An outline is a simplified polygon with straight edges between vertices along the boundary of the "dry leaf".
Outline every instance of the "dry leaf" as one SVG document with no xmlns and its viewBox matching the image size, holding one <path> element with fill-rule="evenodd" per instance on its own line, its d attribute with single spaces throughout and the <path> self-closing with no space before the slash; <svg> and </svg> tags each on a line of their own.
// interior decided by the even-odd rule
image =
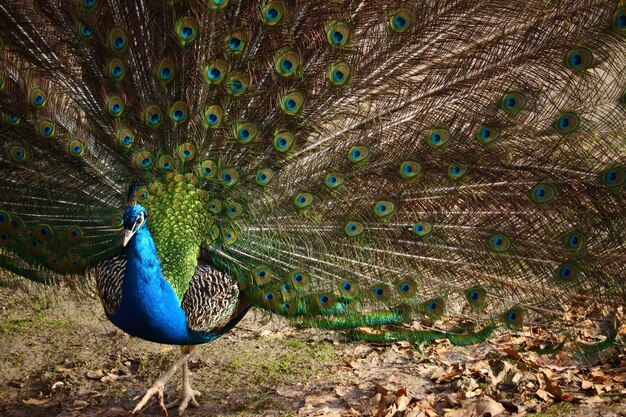
<svg viewBox="0 0 626 417">
<path fill-rule="evenodd" d="M 32 405 L 42 405 L 50 401 L 50 398 L 30 398 L 32 399 L 23 400 L 21 401 L 25 404 Z"/>
<path fill-rule="evenodd" d="M 104 377 L 104 373 L 102 369 L 97 369 L 99 370 L 89 370 L 87 373 L 87 378 L 91 379 L 95 379 L 99 380 Z"/>
<path fill-rule="evenodd" d="M 561 400 L 565 399 L 564 398 L 563 393 L 561 389 L 557 383 L 551 380 L 548 376 L 546 372 L 541 372 L 543 373 L 544 381 L 546 385 L 546 391 L 553 395 L 555 397 Z M 553 375 L 551 372 L 549 373 Z"/>
<path fill-rule="evenodd" d="M 89 403 L 85 401 L 81 400 L 75 400 L 73 403 L 72 408 L 75 410 L 81 410 L 89 406 Z"/>
</svg>

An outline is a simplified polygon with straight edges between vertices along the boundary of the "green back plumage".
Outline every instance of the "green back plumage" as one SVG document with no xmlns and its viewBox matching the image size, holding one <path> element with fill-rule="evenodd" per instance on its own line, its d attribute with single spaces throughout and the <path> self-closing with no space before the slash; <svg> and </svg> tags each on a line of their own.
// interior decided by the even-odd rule
<svg viewBox="0 0 626 417">
<path fill-rule="evenodd" d="M 166 276 L 182 299 L 201 252 L 214 265 L 237 279 L 247 301 L 270 311 L 299 319 L 302 324 L 338 329 L 397 325 L 427 316 L 432 329 L 426 332 L 352 333 L 357 337 L 387 340 L 397 338 L 429 340 L 444 335 L 459 344 L 483 340 L 496 328 L 514 328 L 539 321 L 555 333 L 575 334 L 576 320 L 564 321 L 563 312 L 613 318 L 626 301 L 625 240 L 626 128 L 626 5 L 619 2 L 581 0 L 566 2 L 469 2 L 289 1 L 129 2 L 86 0 L 60 5 L 55 2 L 4 2 L 0 7 L 2 113 L 0 171 L 6 179 L 0 186 L 1 267 L 40 281 L 42 268 L 56 272 L 44 279 L 81 280 L 72 276 L 119 251 L 119 231 L 127 186 L 138 179 L 137 199 L 148 208 L 150 226 Z"/>
</svg>

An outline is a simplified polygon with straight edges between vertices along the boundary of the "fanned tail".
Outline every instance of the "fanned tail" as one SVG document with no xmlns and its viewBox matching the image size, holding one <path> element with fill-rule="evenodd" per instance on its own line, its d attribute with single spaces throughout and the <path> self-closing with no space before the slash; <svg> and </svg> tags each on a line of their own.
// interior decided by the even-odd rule
<svg viewBox="0 0 626 417">
<path fill-rule="evenodd" d="M 237 279 L 248 302 L 308 325 L 341 330 L 370 327 L 380 332 L 353 331 L 351 335 L 371 340 L 430 340 L 443 335 L 458 344 L 481 342 L 497 328 L 541 324 L 550 332 L 575 340 L 581 319 L 622 318 L 626 295 L 625 229 L 626 136 L 626 5 L 622 2 L 580 0 L 567 2 L 473 2 L 285 1 L 133 2 L 84 0 L 69 7 L 51 2 L 4 2 L 0 6 L 2 114 L 0 170 L 7 179 L 0 186 L 0 266 L 36 280 L 49 268 L 66 278 L 120 251 L 118 229 L 129 183 L 138 179 L 137 200 L 147 207 L 158 251 L 167 240 L 162 229 L 177 228 L 176 240 L 194 239 L 213 265 Z M 422 332 L 395 327 L 422 318 L 431 328 Z"/>
</svg>

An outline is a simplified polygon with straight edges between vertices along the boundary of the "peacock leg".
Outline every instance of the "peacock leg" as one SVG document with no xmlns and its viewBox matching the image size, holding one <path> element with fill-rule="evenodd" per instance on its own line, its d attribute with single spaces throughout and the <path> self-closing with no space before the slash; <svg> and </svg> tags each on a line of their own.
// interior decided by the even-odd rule
<svg viewBox="0 0 626 417">
<path fill-rule="evenodd" d="M 171 408 L 178 407 L 178 415 L 181 416 L 188 406 L 197 408 L 199 405 L 195 397 L 200 397 L 201 396 L 200 392 L 192 389 L 190 382 L 190 377 L 191 375 L 188 366 L 188 362 L 186 359 L 182 366 L 183 378 L 183 386 L 179 398 L 167 404 L 166 408 Z M 195 348 L 195 346 L 181 346 L 181 351 L 187 358 Z"/>
<path fill-rule="evenodd" d="M 188 372 L 187 363 L 188 359 L 193 349 L 185 349 L 186 345 L 181 348 L 183 354 L 173 366 L 169 369 L 147 390 L 145 394 L 133 410 L 131 414 L 134 414 L 140 411 L 146 404 L 149 399 L 156 395 L 160 406 L 166 416 L 168 415 L 167 409 L 164 403 L 164 389 L 167 382 L 182 365 Z"/>
</svg>

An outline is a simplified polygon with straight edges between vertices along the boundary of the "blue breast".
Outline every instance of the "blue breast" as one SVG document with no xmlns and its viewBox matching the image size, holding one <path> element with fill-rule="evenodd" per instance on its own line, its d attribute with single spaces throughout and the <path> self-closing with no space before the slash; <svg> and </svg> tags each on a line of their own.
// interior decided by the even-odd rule
<svg viewBox="0 0 626 417">
<path fill-rule="evenodd" d="M 122 299 L 121 303 L 113 315 L 109 316 L 110 321 L 118 327 L 133 336 L 158 343 L 184 345 L 205 343 L 218 338 L 219 334 L 195 332 L 188 328 L 186 316 L 174 291 L 163 275 L 160 264 L 156 254 L 156 247 L 145 224 L 131 240 L 128 245 L 128 260 L 122 288 Z"/>
</svg>

